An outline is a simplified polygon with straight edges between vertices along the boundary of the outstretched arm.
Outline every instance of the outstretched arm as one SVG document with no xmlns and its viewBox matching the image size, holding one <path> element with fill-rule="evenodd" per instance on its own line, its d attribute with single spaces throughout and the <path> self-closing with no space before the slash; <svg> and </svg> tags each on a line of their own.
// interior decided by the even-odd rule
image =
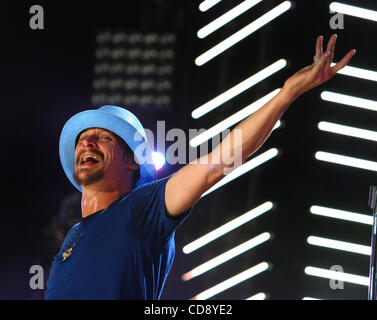
<svg viewBox="0 0 377 320">
<path fill-rule="evenodd" d="M 323 36 L 317 37 L 314 60 L 313 64 L 302 69 L 286 80 L 282 90 L 272 99 L 256 112 L 237 125 L 223 141 L 220 145 L 209 154 L 188 164 L 172 175 L 166 185 L 165 200 L 167 211 L 172 216 L 178 216 L 196 203 L 200 199 L 201 195 L 222 179 L 229 170 L 234 169 L 236 163 L 242 163 L 261 146 L 268 137 L 276 123 L 294 100 L 307 91 L 329 80 L 350 61 L 356 51 L 351 49 L 335 66 L 331 67 L 334 56 L 335 45 L 337 36 L 333 35 L 329 40 L 326 51 L 323 51 Z M 225 147 L 229 148 L 229 152 L 222 152 Z M 237 156 L 242 158 L 237 162 Z"/>
</svg>

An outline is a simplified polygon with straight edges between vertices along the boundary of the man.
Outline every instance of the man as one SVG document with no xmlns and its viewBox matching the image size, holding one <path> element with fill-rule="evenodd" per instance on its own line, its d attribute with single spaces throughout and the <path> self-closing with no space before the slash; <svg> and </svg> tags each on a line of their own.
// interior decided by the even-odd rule
<svg viewBox="0 0 377 320">
<path fill-rule="evenodd" d="M 323 53 L 323 36 L 317 38 L 314 63 L 298 72 L 288 79 L 280 92 L 260 109 L 235 127 L 243 135 L 240 141 L 234 139 L 234 130 L 206 157 L 206 161 L 195 161 L 187 165 L 171 176 L 155 181 L 155 173 L 144 130 L 134 115 L 123 108 L 108 106 L 79 113 L 70 119 L 63 129 L 60 141 L 60 156 L 63 167 L 69 179 L 82 193 L 82 221 L 74 226 L 68 233 L 59 252 L 54 258 L 53 265 L 47 286 L 46 299 L 159 299 L 163 287 L 174 258 L 174 232 L 187 216 L 202 194 L 223 178 L 225 174 L 235 163 L 234 155 L 240 152 L 243 161 L 260 147 L 267 138 L 278 120 L 293 101 L 303 93 L 327 81 L 349 62 L 356 50 L 349 51 L 339 63 L 331 68 L 337 36 L 333 35 L 328 42 L 327 49 Z M 222 149 L 229 142 L 230 148 L 228 155 L 224 155 Z"/>
</svg>

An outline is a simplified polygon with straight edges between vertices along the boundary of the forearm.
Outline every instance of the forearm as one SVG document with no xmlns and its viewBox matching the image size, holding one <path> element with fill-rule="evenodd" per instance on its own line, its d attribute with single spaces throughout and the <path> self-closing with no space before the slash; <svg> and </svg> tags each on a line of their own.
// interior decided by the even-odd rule
<svg viewBox="0 0 377 320">
<path fill-rule="evenodd" d="M 210 158 L 218 160 L 215 169 L 216 175 L 223 176 L 229 171 L 233 169 L 242 163 L 262 145 L 269 136 L 277 122 L 295 98 L 287 89 L 283 88 L 277 95 L 256 112 L 237 125 L 222 142 L 221 144 L 212 151 Z"/>
<path fill-rule="evenodd" d="M 316 50 L 313 64 L 302 69 L 286 80 L 283 89 L 272 99 L 256 112 L 236 126 L 224 140 L 211 153 L 192 162 L 181 169 L 169 179 L 166 188 L 166 208 L 173 217 L 178 215 L 198 201 L 203 193 L 209 189 L 229 172 L 242 163 L 261 146 L 268 137 L 279 119 L 294 100 L 307 91 L 327 81 L 349 62 L 356 51 L 351 49 L 335 66 L 331 67 L 335 47 L 336 37 L 334 34 L 330 39 L 325 54 L 323 50 L 323 37 L 317 37 Z"/>
</svg>

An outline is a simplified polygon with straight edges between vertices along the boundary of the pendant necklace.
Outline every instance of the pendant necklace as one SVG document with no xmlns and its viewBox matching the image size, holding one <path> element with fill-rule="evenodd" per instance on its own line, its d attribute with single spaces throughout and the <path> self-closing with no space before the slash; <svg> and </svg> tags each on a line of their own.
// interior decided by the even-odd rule
<svg viewBox="0 0 377 320">
<path fill-rule="evenodd" d="M 79 228 L 80 227 L 76 228 L 76 229 L 71 237 L 69 242 L 67 246 L 67 249 L 63 252 L 62 257 L 62 261 L 65 261 L 71 254 L 74 247 L 81 237 L 82 235 L 82 233 L 80 233 L 80 234 L 75 242 L 71 245 L 71 242 L 74 237 L 74 236 Z M 107 209 L 108 208 L 104 208 L 99 214 L 99 215 L 104 213 Z M 81 225 L 80 228 L 81 230 Z"/>
<path fill-rule="evenodd" d="M 71 241 L 73 238 L 76 232 L 79 228 L 78 226 L 74 232 L 67 246 L 67 249 L 64 253 L 63 251 L 62 258 L 63 258 L 62 261 L 65 261 L 71 254 L 74 247 L 78 241 L 82 234 L 79 235 L 78 239 L 74 242 L 72 246 L 70 246 Z"/>
</svg>

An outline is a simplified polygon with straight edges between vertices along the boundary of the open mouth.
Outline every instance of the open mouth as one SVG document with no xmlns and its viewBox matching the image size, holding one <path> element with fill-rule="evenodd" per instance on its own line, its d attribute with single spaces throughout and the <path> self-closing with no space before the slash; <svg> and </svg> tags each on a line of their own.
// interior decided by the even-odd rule
<svg viewBox="0 0 377 320">
<path fill-rule="evenodd" d="M 99 157 L 94 155 L 84 155 L 81 159 L 80 164 L 83 165 L 93 165 L 99 163 Z"/>
</svg>

